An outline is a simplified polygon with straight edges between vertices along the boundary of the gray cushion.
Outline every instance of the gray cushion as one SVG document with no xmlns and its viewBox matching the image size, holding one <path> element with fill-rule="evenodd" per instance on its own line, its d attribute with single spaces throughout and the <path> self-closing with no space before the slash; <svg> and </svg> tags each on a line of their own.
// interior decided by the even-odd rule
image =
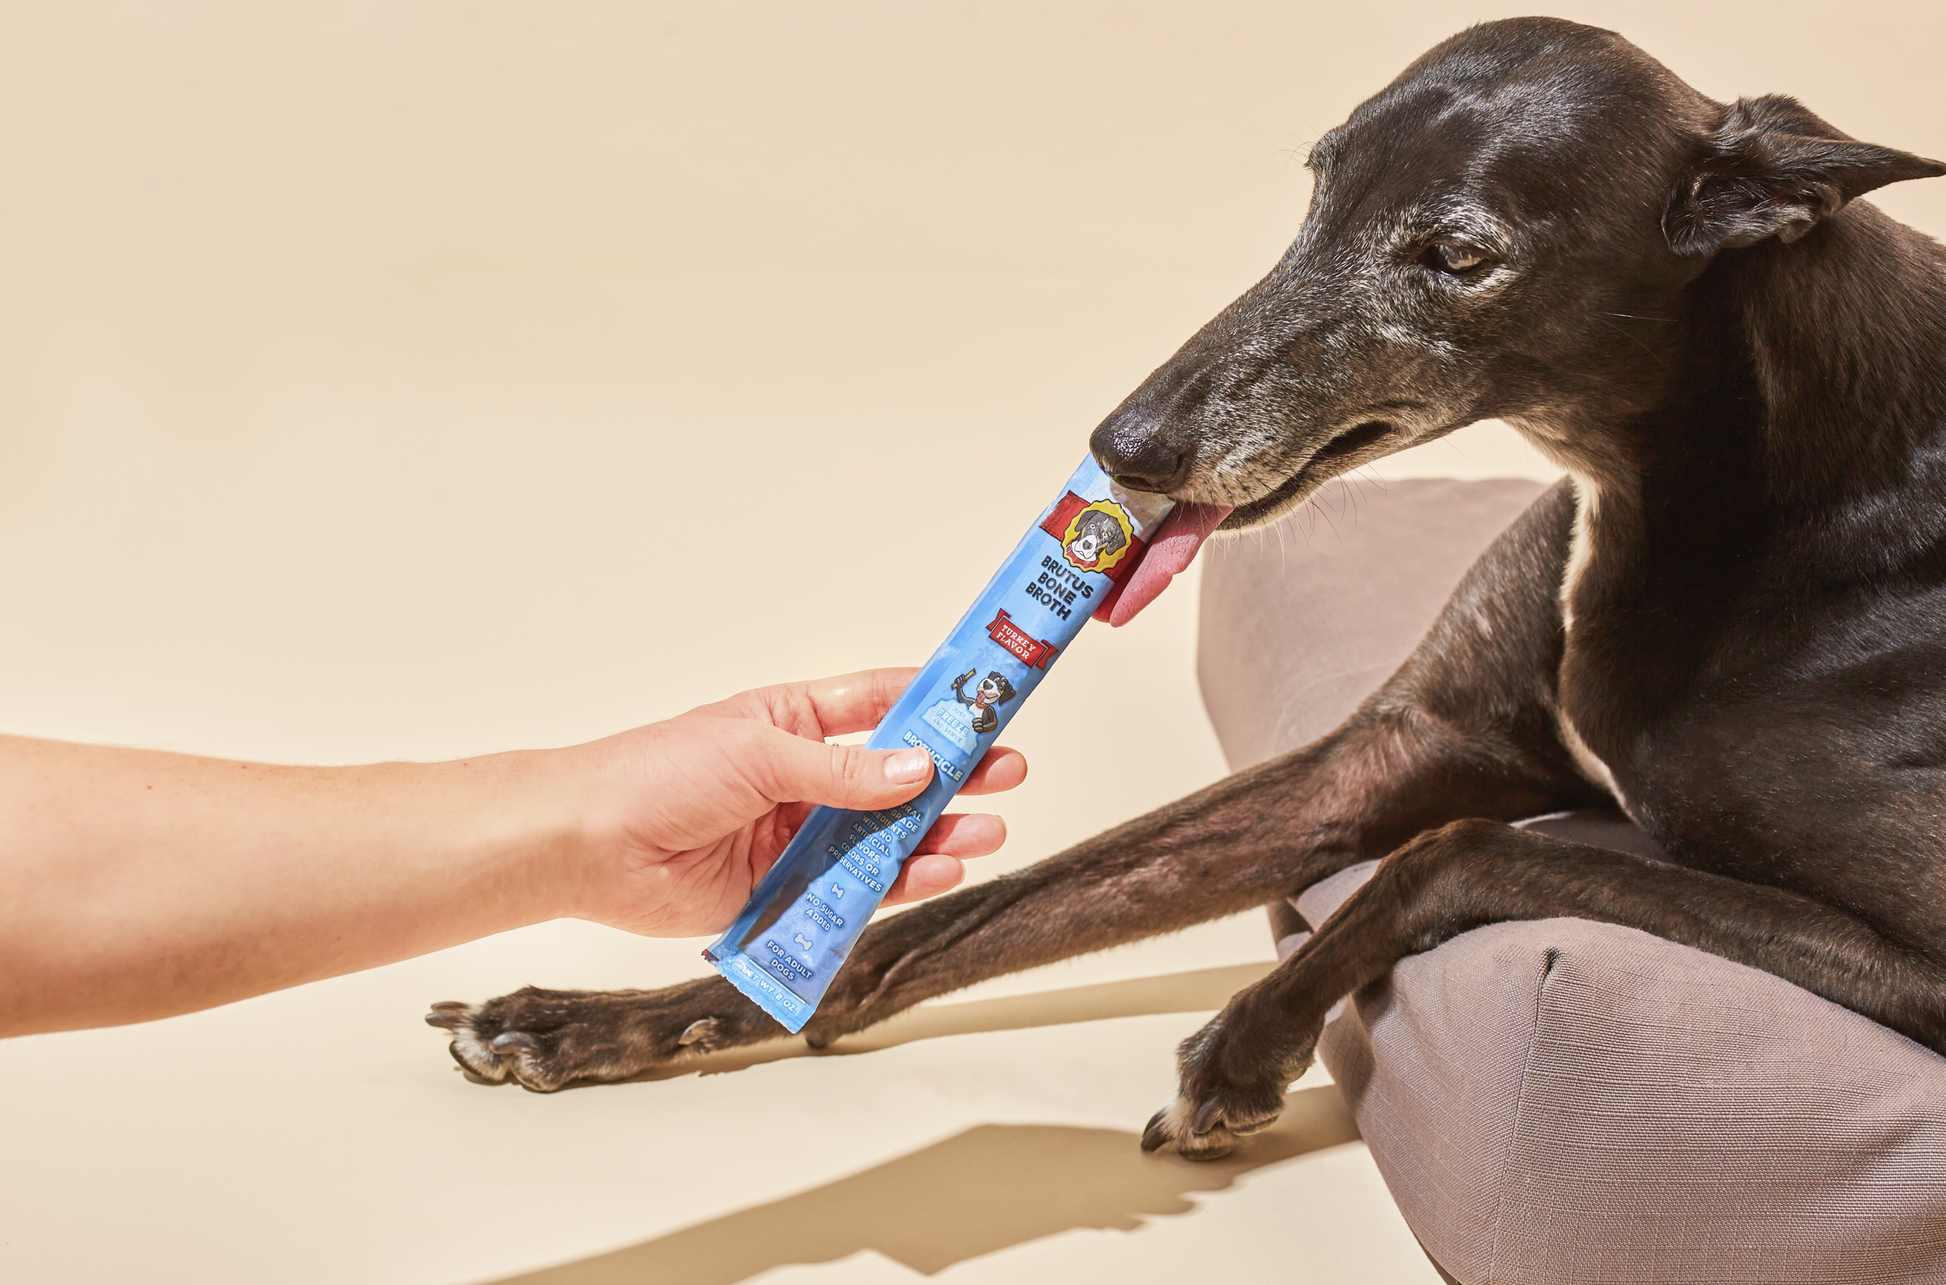
<svg viewBox="0 0 1946 1285">
<path fill-rule="evenodd" d="M 1560 919 L 1487 926 L 1397 965 L 1386 980 L 1360 991 L 1329 1026 L 1321 1048 L 1407 1221 L 1441 1266 L 1464 1284 L 1546 1283 L 1946 1281 L 1946 1058 L 1773 976 L 1615 925 Z M 1420 481 L 1320 496 L 1331 523 L 1301 512 L 1273 531 L 1206 549 L 1199 668 L 1206 702 L 1233 767 L 1300 745 L 1337 722 L 1411 649 L 1463 568 L 1540 488 L 1535 483 Z M 1575 815 L 1532 822 L 1534 826 L 1655 856 L 1653 844 L 1618 815 Z M 1369 876 L 1370 866 L 1346 871 L 1297 898 L 1298 912 L 1315 925 Z"/>
</svg>

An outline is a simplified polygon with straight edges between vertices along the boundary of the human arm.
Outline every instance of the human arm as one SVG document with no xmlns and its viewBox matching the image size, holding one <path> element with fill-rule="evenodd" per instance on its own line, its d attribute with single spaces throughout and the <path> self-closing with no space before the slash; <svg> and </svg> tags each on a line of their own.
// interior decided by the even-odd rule
<svg viewBox="0 0 1946 1285">
<path fill-rule="evenodd" d="M 410 957 L 526 924 L 572 915 L 658 936 L 702 935 L 726 924 L 814 802 L 874 809 L 912 798 L 931 777 L 923 751 L 869 752 L 823 739 L 873 726 L 915 671 L 899 669 L 765 688 L 587 745 L 432 763 L 289 767 L 0 736 L 0 1035 L 147 1020 Z M 932 895 L 960 881 L 960 858 L 992 852 L 1005 836 L 998 817 L 943 817 L 892 889 L 887 902 Z M 965 793 L 1008 788 L 1024 777 L 1024 759 L 998 748 L 970 778 Z"/>
</svg>

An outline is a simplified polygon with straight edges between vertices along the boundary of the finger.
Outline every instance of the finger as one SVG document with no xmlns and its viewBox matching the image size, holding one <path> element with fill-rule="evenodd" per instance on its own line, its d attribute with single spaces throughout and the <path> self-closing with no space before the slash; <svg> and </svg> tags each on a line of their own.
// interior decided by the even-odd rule
<svg viewBox="0 0 1946 1285">
<path fill-rule="evenodd" d="M 1005 842 L 1007 831 L 1004 820 L 995 814 L 950 813 L 941 816 L 915 849 L 915 854 L 942 854 L 964 859 L 989 855 L 998 850 Z"/>
<path fill-rule="evenodd" d="M 931 780 L 934 765 L 925 750 L 872 751 L 859 746 L 836 745 L 799 737 L 774 727 L 745 724 L 744 747 L 731 764 L 731 770 L 745 775 L 767 798 L 778 803 L 805 802 L 859 810 L 875 810 L 910 800 Z"/>
<path fill-rule="evenodd" d="M 888 890 L 882 904 L 895 905 L 935 896 L 959 885 L 964 879 L 964 866 L 957 858 L 940 854 L 916 855 L 905 862 L 900 873 Z"/>
<path fill-rule="evenodd" d="M 959 793 L 976 795 L 994 793 L 1012 789 L 1024 782 L 1028 773 L 1028 763 L 1023 753 L 1010 747 L 993 746 L 970 773 Z"/>
<path fill-rule="evenodd" d="M 874 729 L 918 671 L 912 667 L 889 667 L 830 677 L 769 686 L 746 691 L 696 711 L 718 717 L 748 718 L 769 723 L 800 736 L 820 738 Z"/>
<path fill-rule="evenodd" d="M 793 839 L 816 805 L 802 801 L 779 803 L 771 815 L 771 830 L 779 850 Z"/>
<path fill-rule="evenodd" d="M 812 708 L 824 736 L 834 736 L 874 729 L 919 672 L 917 667 L 887 667 L 795 684 Z"/>
<path fill-rule="evenodd" d="M 779 826 L 787 832 L 787 837 L 796 833 L 815 806 L 811 803 L 802 801 L 779 803 L 776 812 Z"/>
</svg>

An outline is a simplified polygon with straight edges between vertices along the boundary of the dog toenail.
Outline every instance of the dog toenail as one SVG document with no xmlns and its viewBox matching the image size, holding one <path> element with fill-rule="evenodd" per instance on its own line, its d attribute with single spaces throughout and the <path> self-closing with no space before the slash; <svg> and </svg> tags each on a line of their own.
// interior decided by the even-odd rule
<svg viewBox="0 0 1946 1285">
<path fill-rule="evenodd" d="M 1164 1125 L 1165 1119 L 1168 1114 L 1168 1107 L 1153 1114 L 1145 1129 L 1140 1143 L 1142 1151 L 1151 1152 L 1158 1150 L 1169 1141 L 1169 1136 Z"/>
<path fill-rule="evenodd" d="M 686 1027 L 677 1040 L 678 1046 L 686 1046 L 705 1039 L 715 1033 L 717 1023 L 715 1018 L 704 1018 L 693 1022 Z"/>
</svg>

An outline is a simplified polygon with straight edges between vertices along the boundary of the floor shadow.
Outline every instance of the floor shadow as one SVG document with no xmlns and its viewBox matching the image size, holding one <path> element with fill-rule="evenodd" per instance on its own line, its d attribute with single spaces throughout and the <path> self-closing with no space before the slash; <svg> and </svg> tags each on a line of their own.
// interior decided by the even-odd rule
<svg viewBox="0 0 1946 1285">
<path fill-rule="evenodd" d="M 1192 1194 L 1224 1190 L 1246 1173 L 1359 1138 L 1349 1112 L 1335 1085 L 1293 1092 L 1279 1121 L 1228 1159 L 1205 1163 L 1140 1153 L 1137 1134 L 1121 1130 L 1042 1125 L 980 1125 L 930 1146 L 812 1190 L 733 1213 L 613 1252 L 500 1280 L 492 1285 L 634 1285 L 678 1281 L 688 1285 L 731 1285 L 777 1267 L 834 1262 L 869 1248 L 926 1276 L 986 1254 L 1074 1229 L 1134 1230 L 1149 1218 L 1177 1216 L 1195 1209 Z"/>
<path fill-rule="evenodd" d="M 1275 964 L 1271 960 L 977 1001 L 931 1005 L 904 1012 L 864 1031 L 841 1039 L 826 1050 L 815 1051 L 794 1037 L 703 1056 L 643 1074 L 639 1080 L 658 1080 L 693 1074 L 715 1074 L 801 1056 L 847 1056 L 945 1036 L 1034 1028 L 1113 1018 L 1217 1010 L 1237 991 L 1263 977 Z"/>
</svg>

